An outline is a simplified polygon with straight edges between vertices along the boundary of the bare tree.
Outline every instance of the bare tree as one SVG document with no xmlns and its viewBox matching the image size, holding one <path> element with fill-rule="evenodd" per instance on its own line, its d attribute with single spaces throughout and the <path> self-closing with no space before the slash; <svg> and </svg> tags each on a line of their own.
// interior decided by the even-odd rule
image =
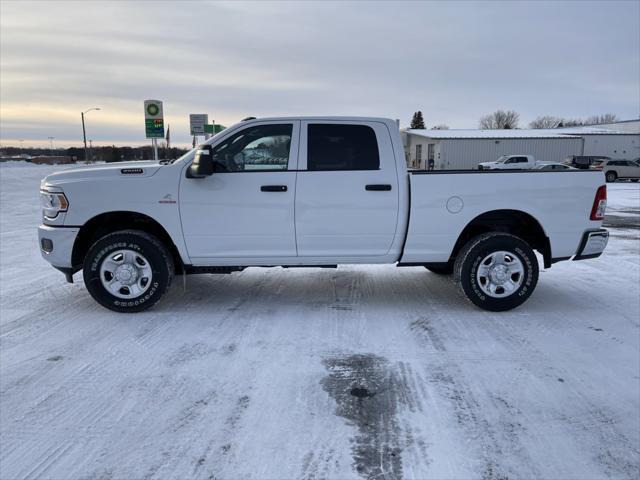
<svg viewBox="0 0 640 480">
<path fill-rule="evenodd" d="M 534 129 L 550 129 L 557 128 L 564 123 L 563 119 L 558 117 L 550 116 L 546 115 L 544 116 L 540 116 L 536 118 L 536 119 L 529 123 L 529 128 Z"/>
<path fill-rule="evenodd" d="M 449 126 L 445 124 L 438 124 L 440 125 L 435 125 L 430 129 L 433 130 L 448 130 L 449 128 Z"/>
<path fill-rule="evenodd" d="M 490 114 L 485 116 L 480 119 L 479 126 L 480 129 L 513 129 L 518 128 L 519 116 L 517 112 L 510 110 L 506 111 L 498 110 Z"/>
<path fill-rule="evenodd" d="M 608 114 L 594 115 L 585 119 L 575 118 L 565 118 L 550 116 L 540 116 L 530 123 L 528 127 L 534 129 L 547 128 L 571 127 L 603 124 L 615 122 L 619 120 L 615 114 L 607 113 Z"/>
<path fill-rule="evenodd" d="M 617 115 L 610 113 L 605 114 L 590 116 L 584 121 L 584 125 L 594 125 L 612 123 L 618 121 Z"/>
</svg>

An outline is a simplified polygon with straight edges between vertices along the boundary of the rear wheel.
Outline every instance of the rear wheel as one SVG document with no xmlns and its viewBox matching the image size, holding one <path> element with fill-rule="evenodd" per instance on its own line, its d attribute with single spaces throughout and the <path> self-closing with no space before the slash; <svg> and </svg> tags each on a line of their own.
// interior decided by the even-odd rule
<svg viewBox="0 0 640 480">
<path fill-rule="evenodd" d="M 454 267 L 454 279 L 468 299 L 476 305 L 486 310 L 493 311 L 504 311 L 512 309 L 522 304 L 531 294 L 535 288 L 538 278 L 538 264 L 535 254 L 529 245 L 521 239 L 510 234 L 496 232 L 480 235 L 469 241 L 458 254 Z"/>
<path fill-rule="evenodd" d="M 617 178 L 617 174 L 614 172 L 607 172 L 605 178 L 606 178 L 606 182 L 611 183 L 615 182 Z"/>
<path fill-rule="evenodd" d="M 159 301 L 169 288 L 174 272 L 171 256 L 163 244 L 155 237 L 145 232 L 133 230 L 125 230 L 106 235 L 100 239 L 91 247 L 84 260 L 83 273 L 85 284 L 90 294 L 98 303 L 111 310 L 119 312 L 139 312 L 149 308 Z"/>
</svg>

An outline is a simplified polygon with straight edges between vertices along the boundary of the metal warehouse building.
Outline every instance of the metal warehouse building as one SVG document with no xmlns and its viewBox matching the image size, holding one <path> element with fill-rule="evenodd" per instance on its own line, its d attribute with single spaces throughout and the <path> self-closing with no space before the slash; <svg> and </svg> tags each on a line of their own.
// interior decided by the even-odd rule
<svg viewBox="0 0 640 480">
<path fill-rule="evenodd" d="M 502 155 L 519 154 L 533 155 L 537 160 L 561 162 L 569 155 L 597 155 L 620 159 L 634 159 L 640 157 L 640 120 L 604 126 L 548 129 L 496 130 L 407 130 L 402 132 L 408 166 L 417 169 L 428 169 L 431 159 L 434 169 L 476 169 L 480 162 L 493 161 Z"/>
</svg>

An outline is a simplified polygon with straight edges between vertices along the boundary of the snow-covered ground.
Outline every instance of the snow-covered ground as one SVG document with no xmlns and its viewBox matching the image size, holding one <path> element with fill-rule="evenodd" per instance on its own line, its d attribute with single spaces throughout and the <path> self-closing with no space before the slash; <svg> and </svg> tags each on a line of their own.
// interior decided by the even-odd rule
<svg viewBox="0 0 640 480">
<path fill-rule="evenodd" d="M 562 479 L 639 478 L 640 466 L 640 185 L 629 183 L 609 185 L 612 236 L 606 253 L 597 260 L 560 263 L 541 273 L 539 286 L 528 302 L 515 311 L 497 314 L 478 310 L 460 296 L 450 281 L 420 268 L 396 268 L 392 266 L 344 267 L 337 269 L 251 269 L 228 276 L 188 276 L 186 292 L 179 277 L 168 296 L 154 310 L 136 315 L 118 315 L 102 308 L 89 297 L 78 274 L 72 286 L 40 257 L 35 228 L 39 221 L 38 180 L 56 168 L 1 166 L 0 233 L 0 478 L 102 478 L 106 479 L 171 478 L 405 478 Z"/>
</svg>

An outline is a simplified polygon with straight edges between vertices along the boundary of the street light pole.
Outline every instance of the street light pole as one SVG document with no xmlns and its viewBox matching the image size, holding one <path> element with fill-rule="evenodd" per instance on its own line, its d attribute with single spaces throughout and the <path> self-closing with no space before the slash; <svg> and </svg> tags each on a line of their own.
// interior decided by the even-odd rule
<svg viewBox="0 0 640 480">
<path fill-rule="evenodd" d="M 84 149 L 84 159 L 86 163 L 87 161 L 87 149 L 86 134 L 84 118 L 84 112 L 81 112 L 82 124 L 83 131 Z"/>
<path fill-rule="evenodd" d="M 86 133 L 84 117 L 87 112 L 94 110 L 100 110 L 100 108 L 99 107 L 95 107 L 87 110 L 81 113 L 82 124 L 83 130 L 84 152 L 84 159 L 86 163 L 87 161 L 87 146 Z"/>
<path fill-rule="evenodd" d="M 56 137 L 50 136 L 48 138 L 50 141 L 50 155 L 53 156 L 53 139 Z"/>
</svg>

